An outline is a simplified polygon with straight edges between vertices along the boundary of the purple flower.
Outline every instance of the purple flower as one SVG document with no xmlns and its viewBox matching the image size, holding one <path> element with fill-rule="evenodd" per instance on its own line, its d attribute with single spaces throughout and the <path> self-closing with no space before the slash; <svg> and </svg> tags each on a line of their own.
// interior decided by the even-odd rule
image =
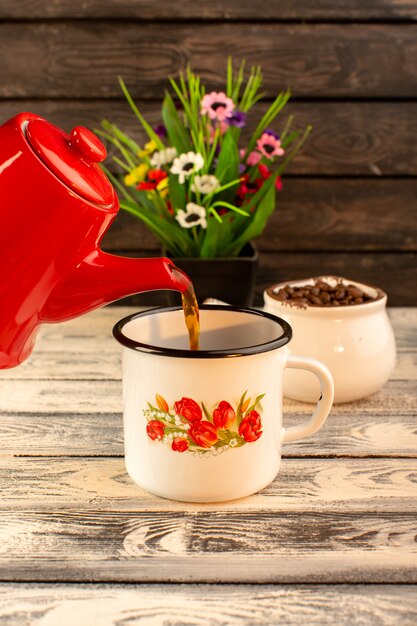
<svg viewBox="0 0 417 626">
<path fill-rule="evenodd" d="M 167 134 L 167 130 L 165 126 L 166 125 L 160 124 L 156 126 L 153 129 L 157 136 L 162 139 L 162 138 L 166 137 Z"/>
<path fill-rule="evenodd" d="M 280 139 L 280 136 L 272 129 L 268 128 L 264 130 L 264 134 L 265 133 L 272 136 L 273 137 L 278 140 Z"/>
<path fill-rule="evenodd" d="M 227 124 L 240 128 L 243 128 L 246 124 L 246 115 L 244 112 L 238 111 L 236 108 L 226 119 Z"/>
<path fill-rule="evenodd" d="M 244 173 L 246 169 L 246 165 L 242 163 L 240 163 L 239 166 L 239 174 L 243 174 Z"/>
</svg>

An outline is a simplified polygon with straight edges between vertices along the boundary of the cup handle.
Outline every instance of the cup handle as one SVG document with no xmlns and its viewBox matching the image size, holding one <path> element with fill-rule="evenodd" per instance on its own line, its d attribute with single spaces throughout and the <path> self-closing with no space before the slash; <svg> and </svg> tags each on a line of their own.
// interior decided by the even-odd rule
<svg viewBox="0 0 417 626">
<path fill-rule="evenodd" d="M 293 441 L 304 438 L 317 432 L 324 424 L 328 416 L 332 406 L 334 394 L 334 385 L 332 377 L 327 367 L 317 360 L 305 357 L 293 356 L 289 355 L 284 367 L 308 370 L 316 375 L 320 382 L 321 394 L 316 406 L 315 410 L 309 421 L 303 424 L 282 429 L 282 442 L 284 443 Z"/>
</svg>

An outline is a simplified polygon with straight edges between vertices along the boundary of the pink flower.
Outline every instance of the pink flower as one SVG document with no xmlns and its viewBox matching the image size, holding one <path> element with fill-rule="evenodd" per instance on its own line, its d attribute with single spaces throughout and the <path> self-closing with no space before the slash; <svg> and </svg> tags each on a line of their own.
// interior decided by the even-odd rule
<svg viewBox="0 0 417 626">
<path fill-rule="evenodd" d="M 280 140 L 269 133 L 265 132 L 257 142 L 257 148 L 261 154 L 271 160 L 274 156 L 281 156 L 284 154 L 284 150 L 281 146 Z"/>
<path fill-rule="evenodd" d="M 235 107 L 235 105 L 232 99 L 227 97 L 224 92 L 213 92 L 204 96 L 201 102 L 201 114 L 207 114 L 209 118 L 214 120 L 223 121 L 230 116 Z"/>
<path fill-rule="evenodd" d="M 240 157 L 242 161 L 247 163 L 246 164 L 251 167 L 255 165 L 262 159 L 262 155 L 258 152 L 257 151 L 253 151 L 249 154 L 247 158 L 246 157 L 246 150 L 241 148 L 240 153 Z"/>
<path fill-rule="evenodd" d="M 227 123 L 222 121 L 215 127 L 210 124 L 208 124 L 208 129 L 210 133 L 210 142 L 211 144 L 214 140 L 214 139 L 217 129 L 220 129 L 220 135 L 222 135 L 228 130 L 229 126 Z"/>
</svg>

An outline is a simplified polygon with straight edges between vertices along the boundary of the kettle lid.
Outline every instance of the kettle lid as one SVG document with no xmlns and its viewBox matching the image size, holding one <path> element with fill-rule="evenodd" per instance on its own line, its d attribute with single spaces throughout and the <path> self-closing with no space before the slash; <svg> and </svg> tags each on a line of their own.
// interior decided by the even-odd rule
<svg viewBox="0 0 417 626">
<path fill-rule="evenodd" d="M 106 158 L 106 149 L 96 135 L 85 127 L 79 126 L 75 127 L 69 135 L 59 128 L 41 118 L 29 120 L 26 127 L 26 136 L 32 148 L 48 168 L 65 184 L 83 198 L 93 203 L 100 205 L 112 206 L 116 203 L 114 190 L 108 179 L 98 164 Z"/>
</svg>

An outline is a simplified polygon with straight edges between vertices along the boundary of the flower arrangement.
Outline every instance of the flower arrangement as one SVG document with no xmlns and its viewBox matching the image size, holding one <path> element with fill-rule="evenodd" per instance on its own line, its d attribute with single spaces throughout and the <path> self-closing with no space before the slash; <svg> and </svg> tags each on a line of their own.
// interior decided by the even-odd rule
<svg viewBox="0 0 417 626">
<path fill-rule="evenodd" d="M 245 391 L 235 409 L 228 401 L 222 399 L 210 413 L 204 402 L 198 403 L 193 398 L 184 397 L 177 401 L 170 407 L 165 399 L 157 393 L 155 398 L 156 406 L 148 402 L 148 408 L 143 412 L 147 420 L 146 432 L 151 441 L 159 441 L 169 446 L 173 451 L 182 453 L 187 451 L 196 453 L 200 455 L 217 454 L 232 448 L 237 448 L 249 443 L 257 441 L 262 436 L 262 422 L 260 412 L 260 402 L 265 394 L 257 396 L 252 403 L 250 398 Z"/>
<path fill-rule="evenodd" d="M 214 91 L 207 93 L 199 77 L 188 68 L 185 73 L 180 73 L 178 80 L 170 79 L 172 93 L 166 92 L 162 107 L 162 123 L 152 128 L 138 109 L 122 79 L 120 85 L 127 100 L 150 140 L 142 147 L 113 123 L 103 120 L 100 134 L 113 144 L 118 154 L 111 157 L 124 173 L 123 178 L 107 172 L 121 195 L 121 207 L 144 222 L 159 240 L 163 247 L 174 257 L 198 257 L 207 258 L 237 256 L 245 244 L 262 233 L 268 219 L 275 209 L 275 192 L 282 188 L 281 175 L 290 161 L 301 148 L 311 129 L 291 131 L 293 119 L 290 115 L 280 127 L 279 135 L 271 126 L 290 98 L 289 90 L 279 93 L 258 122 L 249 140 L 240 145 L 241 133 L 248 121 L 253 107 L 261 98 L 262 74 L 260 67 L 252 67 L 248 79 L 244 79 L 244 62 L 235 73 L 230 58 L 227 69 L 227 85 L 224 92 Z"/>
</svg>

